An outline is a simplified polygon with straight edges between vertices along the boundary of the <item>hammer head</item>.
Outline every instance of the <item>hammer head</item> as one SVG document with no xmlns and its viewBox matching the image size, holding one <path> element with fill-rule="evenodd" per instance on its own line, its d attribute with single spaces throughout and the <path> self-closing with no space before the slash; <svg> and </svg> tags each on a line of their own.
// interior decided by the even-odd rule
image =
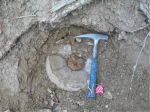
<svg viewBox="0 0 150 112">
<path fill-rule="evenodd" d="M 95 41 L 104 40 L 108 40 L 108 35 L 100 34 L 85 34 L 77 36 L 74 38 L 84 38 L 93 39 Z"/>
</svg>

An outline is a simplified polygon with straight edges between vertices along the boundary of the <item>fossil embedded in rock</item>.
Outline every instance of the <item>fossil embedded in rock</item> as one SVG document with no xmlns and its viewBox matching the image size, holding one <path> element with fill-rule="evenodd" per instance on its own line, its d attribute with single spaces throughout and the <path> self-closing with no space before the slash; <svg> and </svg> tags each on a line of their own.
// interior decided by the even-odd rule
<svg viewBox="0 0 150 112">
<path fill-rule="evenodd" d="M 82 69 L 84 65 L 84 61 L 83 58 L 77 56 L 73 54 L 71 55 L 70 56 L 67 61 L 67 64 L 70 69 L 75 71 L 76 70 L 81 70 Z"/>
</svg>

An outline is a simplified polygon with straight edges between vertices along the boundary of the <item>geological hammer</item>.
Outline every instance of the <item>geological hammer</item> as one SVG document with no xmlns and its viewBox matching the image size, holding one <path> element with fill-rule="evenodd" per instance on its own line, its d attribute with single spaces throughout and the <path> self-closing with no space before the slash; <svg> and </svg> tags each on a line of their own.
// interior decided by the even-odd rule
<svg viewBox="0 0 150 112">
<path fill-rule="evenodd" d="M 90 77 L 88 86 L 88 90 L 87 97 L 92 98 L 96 99 L 94 98 L 96 98 L 96 94 L 95 90 L 96 86 L 96 82 L 97 68 L 97 47 L 100 40 L 108 40 L 108 35 L 100 34 L 84 34 L 82 35 L 77 36 L 74 38 L 81 38 L 85 39 L 83 38 L 93 39 L 94 43 L 93 49 L 92 64 L 91 62 Z"/>
</svg>

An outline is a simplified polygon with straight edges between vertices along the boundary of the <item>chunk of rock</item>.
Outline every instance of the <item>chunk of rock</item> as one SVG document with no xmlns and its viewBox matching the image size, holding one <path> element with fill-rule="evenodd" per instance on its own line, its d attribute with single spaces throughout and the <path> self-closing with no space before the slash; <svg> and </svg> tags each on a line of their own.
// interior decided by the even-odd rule
<svg viewBox="0 0 150 112">
<path fill-rule="evenodd" d="M 65 59 L 60 56 L 56 55 L 51 55 L 53 56 L 48 56 L 46 60 L 46 68 L 47 74 L 50 80 L 60 88 L 64 90 L 71 91 L 77 91 L 81 89 L 84 89 L 87 85 L 88 74 L 83 70 L 76 71 L 72 71 L 66 64 L 66 63 Z"/>
<path fill-rule="evenodd" d="M 84 109 L 84 112 L 91 112 L 87 109 Z"/>
<path fill-rule="evenodd" d="M 126 32 L 123 31 L 119 34 L 118 39 L 119 40 L 127 40 L 127 37 Z"/>
<path fill-rule="evenodd" d="M 53 112 L 49 109 L 41 109 L 39 110 L 35 112 Z"/>
<path fill-rule="evenodd" d="M 3 31 L 3 20 L 0 16 L 0 35 Z"/>
<path fill-rule="evenodd" d="M 69 57 L 67 56 L 71 55 L 72 51 L 72 49 L 70 44 L 66 44 L 68 45 L 61 46 L 61 47 L 58 52 L 58 54 L 60 54 L 66 57 Z"/>
<path fill-rule="evenodd" d="M 67 61 L 67 64 L 70 69 L 76 71 L 76 70 L 80 70 L 83 69 L 84 62 L 83 58 L 77 56 L 73 54 L 72 56 L 71 54 Z"/>
<path fill-rule="evenodd" d="M 62 112 L 62 110 L 60 106 L 58 104 L 53 110 L 53 112 Z"/>
<path fill-rule="evenodd" d="M 105 91 L 105 93 L 103 95 L 104 97 L 111 100 L 113 98 L 111 92 L 109 91 Z"/>
<path fill-rule="evenodd" d="M 2 26 L 0 22 L 0 35 L 2 32 Z"/>
<path fill-rule="evenodd" d="M 69 112 L 67 110 L 63 110 L 62 112 Z"/>
<path fill-rule="evenodd" d="M 11 112 L 9 109 L 5 111 L 3 112 Z"/>
<path fill-rule="evenodd" d="M 82 42 L 82 39 L 78 38 L 75 39 L 75 40 L 80 43 Z"/>
</svg>

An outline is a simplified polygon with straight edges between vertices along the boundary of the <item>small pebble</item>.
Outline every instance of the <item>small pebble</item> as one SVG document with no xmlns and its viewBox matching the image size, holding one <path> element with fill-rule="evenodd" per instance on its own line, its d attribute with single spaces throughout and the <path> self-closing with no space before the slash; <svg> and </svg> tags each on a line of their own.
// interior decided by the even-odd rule
<svg viewBox="0 0 150 112">
<path fill-rule="evenodd" d="M 9 108 L 8 110 L 4 111 L 5 112 L 10 112 Z"/>
<path fill-rule="evenodd" d="M 75 39 L 73 38 L 71 38 L 68 43 L 71 43 L 69 44 L 74 45 L 75 43 Z"/>
<path fill-rule="evenodd" d="M 39 110 L 35 112 L 53 112 L 49 109 L 41 109 Z"/>
<path fill-rule="evenodd" d="M 108 105 L 105 105 L 105 108 L 108 108 Z"/>
<path fill-rule="evenodd" d="M 2 30 L 2 26 L 0 22 L 0 35 L 3 31 Z"/>
<path fill-rule="evenodd" d="M 59 44 L 64 42 L 64 39 L 59 39 L 61 40 L 56 41 L 56 44 Z"/>
<path fill-rule="evenodd" d="M 2 31 L 0 28 L 0 33 L 1 35 Z"/>
<path fill-rule="evenodd" d="M 119 91 L 118 93 L 115 94 L 120 95 Z"/>
<path fill-rule="evenodd" d="M 127 40 L 127 37 L 126 32 L 123 31 L 119 34 L 118 39 L 119 40 Z"/>
<path fill-rule="evenodd" d="M 84 109 L 84 112 L 91 112 L 87 109 Z"/>
<path fill-rule="evenodd" d="M 52 90 L 49 88 L 46 90 L 51 94 L 52 94 Z"/>
<path fill-rule="evenodd" d="M 80 106 L 84 106 L 85 105 L 85 101 L 79 101 L 76 103 Z"/>
<path fill-rule="evenodd" d="M 140 96 L 143 96 L 143 93 L 140 93 Z"/>
<path fill-rule="evenodd" d="M 64 54 L 62 55 L 67 55 L 67 56 L 71 54 L 72 53 L 72 49 L 70 44 L 66 44 L 68 45 L 64 45 L 63 49 L 59 49 L 61 50 L 60 53 Z"/>
<path fill-rule="evenodd" d="M 46 100 L 44 102 L 45 105 L 48 105 L 49 102 Z"/>
<path fill-rule="evenodd" d="M 112 96 L 111 92 L 107 91 L 105 91 L 103 95 L 104 97 L 108 99 L 112 99 Z"/>
<path fill-rule="evenodd" d="M 76 41 L 80 43 L 82 40 L 80 38 L 76 38 Z"/>
<path fill-rule="evenodd" d="M 93 46 L 93 43 L 89 41 L 88 43 L 87 41 L 87 45 L 92 46 Z"/>
<path fill-rule="evenodd" d="M 63 110 L 62 112 L 67 112 L 67 110 Z"/>
<path fill-rule="evenodd" d="M 53 109 L 53 112 L 61 112 L 61 107 L 59 105 Z"/>
<path fill-rule="evenodd" d="M 50 94 L 50 97 L 53 98 L 55 96 L 52 94 Z"/>
<path fill-rule="evenodd" d="M 50 102 L 51 107 L 52 106 L 54 105 L 54 101 L 52 99 Z"/>
<path fill-rule="evenodd" d="M 3 55 L 1 51 L 0 50 L 0 59 Z"/>
<path fill-rule="evenodd" d="M 73 16 L 77 16 L 79 14 L 75 11 L 73 12 L 72 13 Z"/>
</svg>

